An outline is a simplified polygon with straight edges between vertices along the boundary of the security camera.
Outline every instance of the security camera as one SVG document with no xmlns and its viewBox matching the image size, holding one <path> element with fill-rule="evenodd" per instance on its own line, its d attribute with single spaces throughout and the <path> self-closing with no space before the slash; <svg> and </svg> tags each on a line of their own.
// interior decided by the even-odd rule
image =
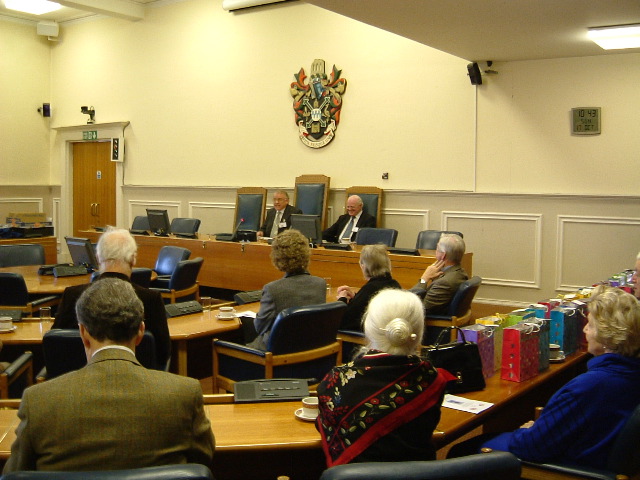
<svg viewBox="0 0 640 480">
<path fill-rule="evenodd" d="M 95 123 L 95 110 L 93 106 L 89 107 L 85 106 L 81 106 L 81 113 L 86 114 L 90 116 L 89 121 L 88 119 L 87 124 L 91 124 Z"/>
</svg>

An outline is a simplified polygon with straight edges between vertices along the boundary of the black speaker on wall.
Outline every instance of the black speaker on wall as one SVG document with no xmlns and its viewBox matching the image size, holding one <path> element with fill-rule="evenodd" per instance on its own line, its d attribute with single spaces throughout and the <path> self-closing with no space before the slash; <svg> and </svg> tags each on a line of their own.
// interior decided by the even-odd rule
<svg viewBox="0 0 640 480">
<path fill-rule="evenodd" d="M 468 74 L 472 85 L 482 85 L 482 78 L 478 63 L 474 62 L 467 65 Z"/>
</svg>

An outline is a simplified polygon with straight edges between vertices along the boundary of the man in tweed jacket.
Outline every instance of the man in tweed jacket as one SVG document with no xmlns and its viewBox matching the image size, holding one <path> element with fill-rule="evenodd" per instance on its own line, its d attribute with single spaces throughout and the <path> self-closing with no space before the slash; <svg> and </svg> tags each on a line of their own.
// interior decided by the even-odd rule
<svg viewBox="0 0 640 480">
<path fill-rule="evenodd" d="M 133 352 L 144 333 L 143 306 L 130 283 L 116 278 L 106 278 L 92 284 L 81 296 L 76 306 L 81 334 L 89 364 L 81 369 L 26 389 L 18 413 L 20 420 L 10 457 L 5 466 L 4 473 L 23 470 L 79 471 L 123 469 L 192 462 L 210 466 L 215 444 L 210 423 L 204 412 L 201 386 L 197 380 L 154 370 L 147 370 L 138 363 Z"/>
</svg>

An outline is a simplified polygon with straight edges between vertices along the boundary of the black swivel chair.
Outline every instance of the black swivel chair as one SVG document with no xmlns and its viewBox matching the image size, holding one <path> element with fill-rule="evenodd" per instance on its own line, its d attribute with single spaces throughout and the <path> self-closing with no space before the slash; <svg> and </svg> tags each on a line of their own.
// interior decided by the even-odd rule
<svg viewBox="0 0 640 480">
<path fill-rule="evenodd" d="M 397 479 L 410 480 L 520 480 L 521 463 L 511 452 L 495 452 L 472 455 L 458 458 L 429 461 L 356 463 L 335 466 L 324 471 L 319 480 L 393 480 Z"/>
<path fill-rule="evenodd" d="M 85 480 L 89 479 L 94 480 L 215 480 L 208 467 L 200 464 L 177 464 L 173 465 L 158 466 L 124 470 L 105 470 L 85 472 L 77 471 L 20 471 L 8 473 L 2 476 L 2 480 Z"/>
<path fill-rule="evenodd" d="M 151 284 L 152 287 L 159 288 L 167 288 L 169 283 L 170 278 L 174 271 L 177 265 L 181 261 L 186 260 L 190 257 L 191 251 L 185 248 L 174 246 L 163 246 L 159 251 L 155 266 L 153 270 L 157 273 L 157 277 Z"/>
<path fill-rule="evenodd" d="M 196 238 L 199 227 L 201 223 L 200 219 L 192 218 L 174 218 L 171 222 L 170 229 L 172 234 L 179 236 L 183 236 L 187 237 Z"/>
<path fill-rule="evenodd" d="M 41 265 L 45 263 L 45 254 L 44 247 L 39 244 L 15 244 L 11 245 L 0 245 L 0 268 L 17 266 L 36 265 Z"/>
<path fill-rule="evenodd" d="M 461 232 L 451 231 L 427 230 L 419 232 L 416 243 L 416 249 L 435 250 L 441 235 L 444 234 L 456 234 L 463 238 L 463 234 Z"/>
<path fill-rule="evenodd" d="M 56 305 L 60 302 L 60 297 L 55 295 L 34 297 L 29 295 L 26 283 L 22 274 L 7 272 L 0 272 L 0 313 L 2 309 L 11 309 L 20 310 L 29 316 L 38 315 L 39 309 L 43 307 Z"/>
<path fill-rule="evenodd" d="M 389 247 L 395 247 L 398 234 L 398 231 L 394 229 L 378 228 L 360 228 L 356 235 L 356 245 L 364 245 L 383 244 Z"/>
<path fill-rule="evenodd" d="M 199 286 L 197 280 L 198 275 L 204 261 L 201 256 L 191 260 L 184 260 L 179 262 L 170 278 L 166 288 L 157 288 L 153 287 L 150 289 L 160 292 L 166 304 L 167 303 L 175 303 L 177 299 L 190 300 L 194 299 L 199 301 Z"/>
<path fill-rule="evenodd" d="M 133 233 L 147 233 L 150 229 L 149 221 L 147 215 L 135 216 L 130 231 Z"/>
</svg>

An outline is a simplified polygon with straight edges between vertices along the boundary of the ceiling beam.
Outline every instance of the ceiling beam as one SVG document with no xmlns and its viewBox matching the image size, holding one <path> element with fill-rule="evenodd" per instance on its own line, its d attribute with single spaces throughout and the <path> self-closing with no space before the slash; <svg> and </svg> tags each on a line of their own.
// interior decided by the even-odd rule
<svg viewBox="0 0 640 480">
<path fill-rule="evenodd" d="M 135 21 L 144 19 L 144 6 L 127 0 L 55 0 L 60 4 L 66 7 L 83 10 L 118 18 Z"/>
</svg>

